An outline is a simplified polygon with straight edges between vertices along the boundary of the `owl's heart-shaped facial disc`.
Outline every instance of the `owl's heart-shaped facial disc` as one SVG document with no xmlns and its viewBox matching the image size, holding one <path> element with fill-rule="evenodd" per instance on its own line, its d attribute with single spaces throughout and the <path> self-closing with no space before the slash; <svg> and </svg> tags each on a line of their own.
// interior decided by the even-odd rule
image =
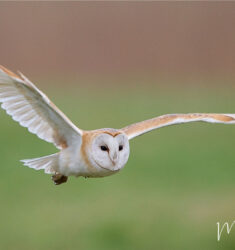
<svg viewBox="0 0 235 250">
<path fill-rule="evenodd" d="M 106 169 L 112 171 L 117 171 L 124 167 L 128 159 L 129 155 L 129 143 L 128 139 L 126 135 L 121 133 L 114 136 L 113 135 L 108 133 L 102 132 L 94 138 L 93 142 L 92 142 L 90 155 L 92 160 L 98 167 Z"/>
</svg>

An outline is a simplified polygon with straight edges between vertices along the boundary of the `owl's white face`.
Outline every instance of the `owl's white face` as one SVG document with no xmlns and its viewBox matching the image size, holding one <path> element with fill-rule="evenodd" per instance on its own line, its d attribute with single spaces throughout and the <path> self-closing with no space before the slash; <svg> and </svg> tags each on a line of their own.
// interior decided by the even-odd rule
<svg viewBox="0 0 235 250">
<path fill-rule="evenodd" d="M 128 159 L 129 155 L 129 141 L 126 135 L 124 134 L 119 134 L 115 136 L 106 133 L 102 133 L 97 136 L 94 139 L 91 146 L 92 151 L 91 149 L 90 155 L 93 161 L 94 164 L 100 168 L 107 169 L 105 170 L 115 171 L 119 170 L 124 167 Z"/>
</svg>

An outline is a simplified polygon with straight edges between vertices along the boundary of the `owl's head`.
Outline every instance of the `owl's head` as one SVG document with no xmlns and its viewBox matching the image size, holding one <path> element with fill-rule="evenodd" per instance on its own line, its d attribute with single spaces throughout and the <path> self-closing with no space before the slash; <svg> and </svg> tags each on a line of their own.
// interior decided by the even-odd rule
<svg viewBox="0 0 235 250">
<path fill-rule="evenodd" d="M 96 167 L 101 168 L 112 171 L 117 171 L 124 167 L 128 159 L 129 155 L 129 141 L 127 137 L 124 133 L 113 133 L 105 131 L 102 131 L 96 135 L 93 139 L 90 146 L 89 158 Z"/>
</svg>

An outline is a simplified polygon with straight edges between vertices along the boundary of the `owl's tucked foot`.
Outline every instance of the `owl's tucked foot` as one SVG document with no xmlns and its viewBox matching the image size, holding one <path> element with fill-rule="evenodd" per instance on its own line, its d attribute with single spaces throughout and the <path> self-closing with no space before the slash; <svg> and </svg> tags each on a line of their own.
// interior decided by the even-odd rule
<svg viewBox="0 0 235 250">
<path fill-rule="evenodd" d="M 55 186 L 56 185 L 59 185 L 63 183 L 67 182 L 68 178 L 68 177 L 61 174 L 57 174 L 59 173 L 55 174 L 50 178 L 54 181 Z"/>
</svg>

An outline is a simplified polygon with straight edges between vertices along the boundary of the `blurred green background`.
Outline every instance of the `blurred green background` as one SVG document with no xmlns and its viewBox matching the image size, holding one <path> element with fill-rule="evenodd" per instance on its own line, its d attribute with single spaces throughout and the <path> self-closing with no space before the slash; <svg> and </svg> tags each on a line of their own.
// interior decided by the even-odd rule
<svg viewBox="0 0 235 250">
<path fill-rule="evenodd" d="M 208 112 L 235 113 L 234 58 L 234 30 L 235 5 L 231 3 L 107 3 L 101 2 L 97 3 L 12 3 L 2 2 L 0 6 L 0 21 L 1 38 L 0 59 L 2 64 L 13 70 L 19 69 L 43 90 L 69 118 L 82 129 L 93 129 L 105 127 L 120 128 L 132 123 L 167 113 Z M 217 242 L 217 222 L 232 222 L 235 218 L 234 178 L 235 174 L 235 126 L 201 123 L 192 123 L 163 128 L 134 139 L 130 142 L 131 154 L 126 167 L 119 173 L 113 176 L 97 179 L 70 178 L 67 184 L 55 186 L 48 175 L 22 166 L 20 159 L 39 157 L 57 152 L 53 146 L 40 140 L 13 121 L 1 109 L 0 114 L 0 152 L 1 164 L 0 187 L 0 249 L 36 249 L 80 249 L 85 250 L 128 249 L 203 249 L 207 250 L 224 249 L 235 249 L 235 227 L 228 236 L 224 230 L 221 241 Z"/>
</svg>

